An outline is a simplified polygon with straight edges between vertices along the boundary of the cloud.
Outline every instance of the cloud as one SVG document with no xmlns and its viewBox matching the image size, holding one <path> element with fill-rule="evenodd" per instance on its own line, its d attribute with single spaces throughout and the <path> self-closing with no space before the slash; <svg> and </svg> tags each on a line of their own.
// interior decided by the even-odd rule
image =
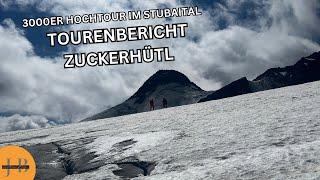
<svg viewBox="0 0 320 180">
<path fill-rule="evenodd" d="M 22 112 L 32 114 L 41 114 L 49 118 L 64 122 L 78 119 L 84 117 L 93 111 L 108 105 L 108 102 L 117 102 L 121 101 L 121 97 L 113 96 L 109 94 L 127 94 L 126 86 L 120 78 L 115 78 L 117 74 L 105 70 L 97 71 L 93 68 L 89 68 L 80 70 L 68 71 L 63 69 L 63 63 L 60 57 L 56 59 L 47 59 L 41 58 L 34 54 L 32 46 L 22 33 L 15 28 L 11 21 L 7 20 L 5 26 L 0 26 L 1 41 L 0 48 L 0 53 L 2 57 L 0 69 L 0 86 L 1 90 L 0 97 L 0 108 L 2 112 Z"/>
<path fill-rule="evenodd" d="M 299 0 L 294 1 L 286 0 L 279 1 L 273 0 L 270 7 L 269 11 L 269 15 L 273 21 L 273 27 L 271 28 L 281 29 L 282 31 L 291 35 L 298 36 L 311 39 L 320 37 L 320 30 L 318 26 L 320 22 L 319 14 L 320 10 L 320 5 L 319 1 L 315 0 L 311 0 L 307 1 Z"/>
<path fill-rule="evenodd" d="M 1 59 L 0 74 L 0 111 L 5 112 L 11 112 L 33 114 L 39 114 L 46 119 L 53 119 L 58 123 L 73 122 L 121 102 L 134 93 L 148 77 L 159 69 L 175 69 L 184 73 L 193 81 L 201 87 L 207 90 L 214 90 L 242 76 L 253 78 L 270 67 L 289 65 L 297 61 L 299 57 L 304 56 L 319 50 L 319 45 L 314 39 L 319 35 L 319 30 L 316 26 L 319 19 L 316 12 L 319 7 L 315 0 L 305 1 L 274 0 L 268 1 L 240 1 L 228 0 L 225 4 L 219 3 L 204 11 L 204 16 L 176 18 L 169 22 L 189 22 L 189 28 L 187 34 L 188 38 L 118 43 L 87 45 L 82 45 L 71 48 L 67 51 L 83 52 L 138 48 L 148 44 L 155 46 L 169 46 L 176 58 L 176 62 L 117 66 L 109 67 L 88 68 L 64 70 L 62 57 L 50 58 L 42 58 L 34 53 L 34 47 L 26 38 L 23 31 L 19 30 L 11 20 L 7 19 L 0 26 L 0 55 Z M 5 5 L 7 9 L 13 4 L 20 7 L 31 6 L 50 14 L 63 15 L 131 10 L 132 9 L 151 9 L 163 6 L 169 7 L 182 6 L 179 2 L 172 0 L 154 1 L 139 1 L 135 2 L 127 0 L 111 1 L 100 0 L 92 1 L 66 1 L 54 0 L 32 1 L 11 1 Z M 167 19 L 158 19 L 153 21 L 149 20 L 142 21 L 76 25 L 63 27 L 64 30 L 87 29 L 161 23 L 168 23 Z M 15 130 L 15 122 L 20 127 L 21 123 L 27 127 L 33 127 L 32 118 L 28 117 L 29 121 L 15 121 L 11 120 L 10 129 Z M 10 120 L 2 118 L 0 122 Z M 7 1 L 0 1 L 2 6 Z M 247 12 L 248 6 L 250 10 L 251 14 Z M 26 119 L 26 117 L 19 117 L 19 119 Z"/>
<path fill-rule="evenodd" d="M 44 128 L 52 126 L 53 124 L 49 122 L 49 120 L 42 116 L 22 116 L 18 114 L 15 114 L 15 115 L 8 117 L 0 117 L 0 132 L 10 131 L 23 130 L 40 128 Z"/>
<path fill-rule="evenodd" d="M 220 82 L 225 84 L 243 76 L 246 76 L 252 79 L 265 70 L 272 67 L 279 66 L 283 66 L 295 63 L 302 55 L 310 53 L 319 50 L 319 45 L 310 41 L 309 40 L 284 34 L 277 31 L 270 30 L 263 32 L 258 32 L 237 26 L 232 26 L 223 30 L 211 32 L 207 32 L 197 44 L 187 44 L 186 46 L 179 49 L 183 55 L 182 59 L 186 59 L 191 56 L 190 61 L 193 61 L 193 68 L 198 68 L 197 71 L 202 73 L 202 77 Z M 202 62 L 195 62 L 195 58 Z"/>
</svg>

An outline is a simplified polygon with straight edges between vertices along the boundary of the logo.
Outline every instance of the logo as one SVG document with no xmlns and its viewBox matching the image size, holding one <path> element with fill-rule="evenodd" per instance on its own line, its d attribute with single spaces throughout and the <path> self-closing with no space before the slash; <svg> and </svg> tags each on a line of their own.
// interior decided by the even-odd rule
<svg viewBox="0 0 320 180">
<path fill-rule="evenodd" d="M 21 147 L 17 146 L 3 146 L 5 147 L 0 147 L 0 179 L 3 180 L 33 180 L 35 176 L 36 172 L 36 165 L 34 160 L 31 154 L 25 149 Z"/>
</svg>

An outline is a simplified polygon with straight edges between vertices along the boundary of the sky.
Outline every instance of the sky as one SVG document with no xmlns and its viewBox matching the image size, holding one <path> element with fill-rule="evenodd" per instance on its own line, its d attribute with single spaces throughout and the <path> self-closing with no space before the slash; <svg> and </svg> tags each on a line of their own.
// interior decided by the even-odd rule
<svg viewBox="0 0 320 180">
<path fill-rule="evenodd" d="M 58 124 L 72 123 L 120 103 L 132 95 L 143 83 L 150 76 L 160 69 L 175 69 L 187 75 L 191 80 L 205 90 L 215 90 L 235 80 L 245 76 L 252 79 L 271 67 L 291 65 L 301 58 L 319 50 L 320 36 L 320 4 L 318 0 L 215 0 L 192 1 L 188 0 L 152 0 L 148 1 L 120 0 L 66 0 L 0 0 L 0 131 L 8 131 L 52 126 Z M 62 47 L 49 47 L 49 39 L 45 37 L 45 32 L 118 27 L 124 27 L 136 25 L 165 24 L 163 23 L 187 22 L 189 26 L 186 38 L 116 43 L 85 45 Z M 203 11 L 203 16 L 164 19 L 86 24 L 52 27 L 22 28 L 22 19 L 49 16 L 61 16 L 77 14 L 152 9 L 167 7 L 181 7 L 188 5 L 196 5 Z M 142 47 L 148 44 L 155 47 L 168 46 L 176 58 L 175 62 L 128 65 L 105 67 L 90 67 L 67 70 L 63 68 L 64 61 L 62 54 L 72 52 L 104 51 Z"/>
</svg>

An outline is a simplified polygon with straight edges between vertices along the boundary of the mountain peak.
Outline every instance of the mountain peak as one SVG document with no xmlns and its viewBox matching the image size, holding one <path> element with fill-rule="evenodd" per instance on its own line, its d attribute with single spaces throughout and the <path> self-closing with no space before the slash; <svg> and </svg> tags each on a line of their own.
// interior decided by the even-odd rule
<svg viewBox="0 0 320 180">
<path fill-rule="evenodd" d="M 151 85 L 155 86 L 163 84 L 174 83 L 187 84 L 192 82 L 183 74 L 177 71 L 173 70 L 159 70 L 146 81 L 145 85 Z"/>
<path fill-rule="evenodd" d="M 159 70 L 148 79 L 138 90 L 130 99 L 136 97 L 140 97 L 144 95 L 148 92 L 151 92 L 155 90 L 159 86 L 168 84 L 173 83 L 179 84 L 185 86 L 193 86 L 198 90 L 202 90 L 202 89 L 188 79 L 188 77 L 181 73 L 175 70 Z"/>
<path fill-rule="evenodd" d="M 271 68 L 252 81 L 247 80 L 245 77 L 237 80 L 218 90 L 213 92 L 209 92 L 205 91 L 189 80 L 187 76 L 175 70 L 159 70 L 148 79 L 145 82 L 138 90 L 135 94 L 125 101 L 120 104 L 88 118 L 82 121 L 87 121 L 112 117 L 143 112 L 150 110 L 149 104 L 151 99 L 155 101 L 154 102 L 156 109 L 164 108 L 162 103 L 163 98 L 167 99 L 168 107 L 172 107 L 189 104 L 197 102 L 202 102 L 235 96 L 250 93 L 277 88 L 320 80 L 320 52 L 316 52 L 309 56 L 300 59 L 296 64 L 282 68 Z"/>
<path fill-rule="evenodd" d="M 148 79 L 145 82 L 138 90 L 135 94 L 125 101 L 120 104 L 88 118 L 82 121 L 87 121 L 118 116 L 136 113 L 148 111 L 150 110 L 150 100 L 153 99 L 154 101 L 155 108 L 158 109 L 164 108 L 162 102 L 163 104 L 163 98 L 166 98 L 167 102 L 167 107 L 172 107 L 194 103 L 207 96 L 211 92 L 204 91 L 194 83 L 189 80 L 187 76 L 177 71 L 173 70 L 159 70 Z"/>
</svg>

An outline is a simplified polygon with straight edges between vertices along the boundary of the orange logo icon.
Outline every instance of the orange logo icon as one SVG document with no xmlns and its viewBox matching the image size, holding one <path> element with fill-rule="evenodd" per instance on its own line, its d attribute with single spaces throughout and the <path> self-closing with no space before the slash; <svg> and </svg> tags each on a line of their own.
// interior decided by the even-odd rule
<svg viewBox="0 0 320 180">
<path fill-rule="evenodd" d="M 36 165 L 34 160 L 32 156 L 28 151 L 21 147 L 17 146 L 3 146 L 5 147 L 0 147 L 0 179 L 3 180 L 33 180 L 35 176 L 36 172 Z"/>
</svg>

